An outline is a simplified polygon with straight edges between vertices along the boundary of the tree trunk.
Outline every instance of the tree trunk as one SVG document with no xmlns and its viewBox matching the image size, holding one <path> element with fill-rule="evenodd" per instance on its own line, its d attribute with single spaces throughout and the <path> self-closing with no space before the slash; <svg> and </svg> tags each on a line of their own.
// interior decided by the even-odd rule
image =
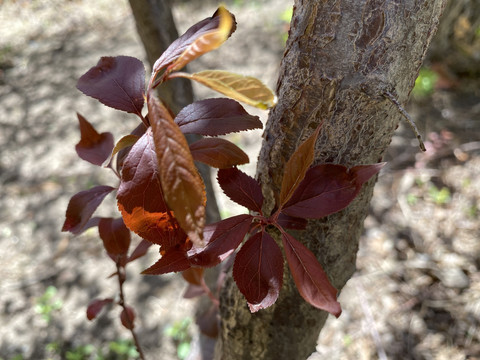
<svg viewBox="0 0 480 360">
<path fill-rule="evenodd" d="M 380 162 L 402 117 L 399 109 L 389 97 L 394 97 L 403 105 L 407 100 L 447 0 L 296 0 L 288 39 L 277 86 L 278 104 L 269 115 L 257 169 L 257 177 L 261 181 L 266 201 L 264 206 L 265 214 L 270 213 L 274 206 L 274 194 L 279 193 L 284 165 L 298 145 L 310 135 L 320 122 L 324 121 L 316 148 L 315 163 L 334 163 L 349 166 Z M 277 303 L 252 315 L 230 276 L 221 297 L 221 339 L 217 345 L 216 358 L 229 360 L 250 359 L 306 359 L 315 349 L 319 333 L 328 315 L 308 305 L 298 294 L 290 274 L 286 270 L 283 288 Z M 294 233 L 318 258 L 336 289 L 341 289 L 354 272 L 358 242 L 373 191 L 374 181 L 369 181 L 351 205 L 344 210 L 321 220 L 311 221 L 305 231 Z"/>
</svg>

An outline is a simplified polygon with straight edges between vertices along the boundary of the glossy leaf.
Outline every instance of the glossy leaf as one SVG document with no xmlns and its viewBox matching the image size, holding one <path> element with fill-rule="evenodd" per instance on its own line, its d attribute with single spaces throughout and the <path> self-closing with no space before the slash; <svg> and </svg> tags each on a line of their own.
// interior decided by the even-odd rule
<svg viewBox="0 0 480 360">
<path fill-rule="evenodd" d="M 320 218 L 337 212 L 345 208 L 356 197 L 360 190 L 363 183 L 379 171 L 383 164 L 377 164 L 364 166 L 353 171 L 341 165 L 329 164 L 323 164 L 310 168 L 307 172 L 304 179 L 300 184 L 290 199 L 281 211 L 285 214 L 296 217 L 311 218 Z"/>
<path fill-rule="evenodd" d="M 107 298 L 105 299 L 95 299 L 90 302 L 87 308 L 86 312 L 87 318 L 88 320 L 92 320 L 96 318 L 102 310 L 104 306 L 113 302 L 113 298 Z"/>
<path fill-rule="evenodd" d="M 194 267 L 196 268 L 190 268 L 182 272 L 182 277 L 190 284 L 199 286 L 202 285 L 203 277 L 204 273 L 204 269 L 202 268 Z"/>
<path fill-rule="evenodd" d="M 284 262 L 281 250 L 270 235 L 264 231 L 261 231 L 252 236 L 242 247 L 236 256 L 233 268 L 233 277 L 239 289 L 248 301 L 251 313 L 268 307 L 275 303 L 278 297 L 283 281 L 283 264 Z"/>
<path fill-rule="evenodd" d="M 262 192 L 260 184 L 254 179 L 236 168 L 230 168 L 228 169 L 222 169 L 218 171 L 217 179 L 220 186 L 226 195 L 233 201 L 245 207 L 250 210 L 261 213 L 264 198 Z"/>
<path fill-rule="evenodd" d="M 148 98 L 149 118 L 151 123 L 160 178 L 166 202 L 173 211 L 177 220 L 192 242 L 201 245 L 203 237 L 203 229 L 205 222 L 205 213 L 206 197 L 204 184 L 194 164 L 186 139 L 171 117 L 169 117 L 161 103 L 149 91 Z"/>
<path fill-rule="evenodd" d="M 224 135 L 229 133 L 262 128 L 262 123 L 257 116 L 253 116 L 247 113 L 239 103 L 231 99 L 223 98 L 217 98 L 213 99 L 207 99 L 195 102 L 183 108 L 176 117 L 175 121 L 184 134 L 192 133 L 209 136 L 213 136 Z"/>
<path fill-rule="evenodd" d="M 142 239 L 135 249 L 131 254 L 127 262 L 130 262 L 135 260 L 145 255 L 152 244 L 149 240 Z"/>
<path fill-rule="evenodd" d="M 181 69 L 189 62 L 202 55 L 217 48 L 235 31 L 236 25 L 234 17 L 224 7 L 220 7 L 212 17 L 203 20 L 189 28 L 185 33 L 172 43 L 155 63 L 153 67 L 153 72 L 157 73 L 168 66 L 168 72 Z"/>
<path fill-rule="evenodd" d="M 61 231 L 68 231 L 74 234 L 78 234 L 83 231 L 87 223 L 99 205 L 108 194 L 114 190 L 114 188 L 109 186 L 98 186 L 78 193 L 71 198 L 67 207 L 66 214 L 66 218 Z"/>
<path fill-rule="evenodd" d="M 173 272 L 177 272 L 187 270 L 191 266 L 186 254 L 185 251 L 173 249 L 166 252 L 157 262 L 147 269 L 142 272 L 142 274 L 153 275 L 158 275 Z"/>
<path fill-rule="evenodd" d="M 144 103 L 145 74 L 145 70 L 142 62 L 134 57 L 124 56 L 119 56 L 115 57 L 102 57 L 99 61 L 96 66 L 92 68 L 79 79 L 77 83 L 77 88 L 85 94 L 94 98 L 106 105 L 110 107 L 130 113 L 134 113 L 142 117 L 141 113 Z"/>
<path fill-rule="evenodd" d="M 188 252 L 189 260 L 192 265 L 204 267 L 211 267 L 216 265 L 224 260 L 234 252 L 236 248 L 240 245 L 250 228 L 253 217 L 250 215 L 242 214 L 221 221 L 213 224 L 207 225 L 204 230 L 205 247 L 193 247 Z"/>
<path fill-rule="evenodd" d="M 212 167 L 219 168 L 228 168 L 234 166 L 248 163 L 249 161 L 248 155 L 230 141 L 219 138 L 204 138 L 195 142 L 190 145 L 190 149 L 193 159 L 204 163 Z"/>
<path fill-rule="evenodd" d="M 121 322 L 124 327 L 130 330 L 134 328 L 135 313 L 132 307 L 125 305 L 125 306 L 120 315 Z"/>
<path fill-rule="evenodd" d="M 253 77 L 245 76 L 221 70 L 206 70 L 194 74 L 180 73 L 175 73 L 170 77 L 184 77 L 198 82 L 208 87 L 233 99 L 261 109 L 267 109 L 273 107 L 276 102 L 274 93 L 264 84 L 259 80 Z"/>
<path fill-rule="evenodd" d="M 326 274 L 316 258 L 310 250 L 286 232 L 282 233 L 282 241 L 290 270 L 297 288 L 302 297 L 309 303 L 315 307 L 329 312 L 338 318 L 341 313 L 341 309 L 340 305 L 337 301 L 337 290 L 331 284 Z"/>
<path fill-rule="evenodd" d="M 89 162 L 95 165 L 101 166 L 106 159 L 108 159 L 113 147 L 114 143 L 113 135 L 109 132 L 106 132 L 99 134 L 91 124 L 81 115 L 77 113 L 80 128 L 81 138 L 75 147 L 77 153 L 80 158 Z"/>
<path fill-rule="evenodd" d="M 103 242 L 104 247 L 109 255 L 114 256 L 126 256 L 130 245 L 131 238 L 131 234 L 129 230 L 125 225 L 122 218 L 101 218 L 98 227 L 99 231 L 99 235 Z"/>
<path fill-rule="evenodd" d="M 282 182 L 279 201 L 281 206 L 287 202 L 305 176 L 306 172 L 313 162 L 314 156 L 315 143 L 319 133 L 320 127 L 317 127 L 314 133 L 297 148 L 286 164 L 283 174 Z"/>
</svg>

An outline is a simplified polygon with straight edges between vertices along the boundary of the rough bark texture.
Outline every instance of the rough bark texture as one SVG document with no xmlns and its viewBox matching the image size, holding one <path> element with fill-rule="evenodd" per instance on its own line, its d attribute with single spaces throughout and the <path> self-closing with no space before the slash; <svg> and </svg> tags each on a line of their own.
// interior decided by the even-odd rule
<svg viewBox="0 0 480 360">
<path fill-rule="evenodd" d="M 284 165 L 298 145 L 324 120 L 316 149 L 316 163 L 336 163 L 348 166 L 380 162 L 401 117 L 399 110 L 384 94 L 392 93 L 401 105 L 407 100 L 431 39 L 436 30 L 446 0 L 296 0 L 289 38 L 281 67 L 277 88 L 279 102 L 270 114 L 265 133 L 257 170 L 258 179 L 262 182 L 266 202 L 264 210 L 268 213 L 274 206 L 275 194 L 279 193 Z M 217 344 L 216 359 L 306 359 L 314 350 L 319 333 L 328 315 L 305 303 L 298 293 L 287 270 L 284 286 L 277 303 L 269 309 L 250 314 L 245 301 L 230 278 L 227 282 L 221 300 L 221 341 Z M 306 231 L 293 234 L 316 254 L 336 288 L 341 289 L 354 272 L 358 242 L 373 191 L 374 181 L 369 181 L 357 198 L 347 209 L 319 221 L 311 221 Z"/>
<path fill-rule="evenodd" d="M 169 45 L 179 37 L 172 13 L 170 0 L 130 0 L 130 4 L 135 20 L 137 30 L 146 50 L 148 60 L 151 67 Z M 176 113 L 185 106 L 193 102 L 194 99 L 192 86 L 190 81 L 186 79 L 174 79 L 164 84 L 158 88 L 158 93 L 162 100 Z M 205 164 L 197 164 L 203 179 L 204 179 L 208 200 L 206 212 L 208 224 L 220 220 L 219 212 L 210 176 L 210 170 Z M 196 135 L 189 135 L 187 139 L 190 143 L 201 138 Z"/>
</svg>

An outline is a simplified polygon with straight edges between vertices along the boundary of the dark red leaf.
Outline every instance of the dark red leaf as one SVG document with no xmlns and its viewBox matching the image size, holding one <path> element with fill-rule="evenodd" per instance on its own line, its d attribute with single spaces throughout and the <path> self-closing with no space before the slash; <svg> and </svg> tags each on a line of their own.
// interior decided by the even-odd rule
<svg viewBox="0 0 480 360">
<path fill-rule="evenodd" d="M 235 145 L 227 140 L 219 138 L 204 138 L 195 142 L 190 145 L 190 149 L 193 159 L 204 163 L 212 167 L 219 168 L 228 168 L 234 166 L 248 163 L 249 161 L 248 155 Z"/>
<path fill-rule="evenodd" d="M 320 218 L 332 214 L 345 208 L 358 194 L 364 181 L 380 170 L 381 166 L 377 164 L 367 168 L 363 167 L 352 171 L 341 165 L 329 164 L 323 164 L 312 167 L 308 170 L 303 181 L 281 211 L 285 214 L 296 217 L 311 218 Z M 356 177 L 358 172 L 361 177 Z"/>
<path fill-rule="evenodd" d="M 355 180 L 358 186 L 362 185 L 379 172 L 386 164 L 386 162 L 382 162 L 382 163 L 373 164 L 369 165 L 363 165 L 355 166 L 350 169 L 350 173 L 354 174 Z"/>
<path fill-rule="evenodd" d="M 219 325 L 220 319 L 218 307 L 213 305 L 197 318 L 196 322 L 199 327 L 201 333 L 211 338 L 217 338 L 219 333 Z"/>
<path fill-rule="evenodd" d="M 134 328 L 135 313 L 132 307 L 128 306 L 125 306 L 120 315 L 121 322 L 124 327 L 130 330 Z"/>
<path fill-rule="evenodd" d="M 122 218 L 101 218 L 98 227 L 99 231 L 99 235 L 103 242 L 104 247 L 109 255 L 113 256 L 114 258 L 117 256 L 126 256 L 128 249 L 130 245 L 131 238 L 131 234 L 129 230 L 125 225 Z"/>
<path fill-rule="evenodd" d="M 205 247 L 194 247 L 188 252 L 189 260 L 192 265 L 204 267 L 211 267 L 217 265 L 234 252 L 236 248 L 240 245 L 250 228 L 253 217 L 246 214 L 242 214 L 221 221 L 213 224 L 207 225 L 204 230 L 204 235 Z"/>
<path fill-rule="evenodd" d="M 152 244 L 151 242 L 146 240 L 142 239 L 130 256 L 127 262 L 130 262 L 135 260 L 145 255 Z"/>
<path fill-rule="evenodd" d="M 115 188 L 108 186 L 97 186 L 91 189 L 79 192 L 70 199 L 66 212 L 66 218 L 61 231 L 68 231 L 74 234 L 78 234 L 83 231 L 87 223 L 97 208 L 103 200 Z"/>
<path fill-rule="evenodd" d="M 149 112 L 149 118 L 152 129 L 159 174 L 166 202 L 175 215 L 176 219 L 191 241 L 196 244 L 201 244 L 203 239 L 203 230 L 205 223 L 205 217 L 206 195 L 204 183 L 194 163 L 187 141 L 177 125 L 173 121 L 164 105 L 154 97 L 152 90 L 147 95 L 147 100 Z"/>
<path fill-rule="evenodd" d="M 221 18 L 217 10 L 214 15 L 199 22 L 191 27 L 181 36 L 170 45 L 155 63 L 153 67 L 153 72 L 156 73 L 160 71 L 167 66 L 177 61 L 182 55 L 187 53 L 192 44 L 202 37 L 210 33 L 215 32 L 215 30 L 219 28 Z M 189 61 L 193 60 L 196 56 L 190 56 L 187 62 L 182 61 L 174 68 L 177 70 Z M 231 29 L 229 29 L 229 35 L 234 32 L 236 28 L 234 18 Z M 206 52 L 199 49 L 198 56 Z M 233 19 L 233 14 L 228 13 Z M 206 51 L 212 50 L 211 48 Z"/>
<path fill-rule="evenodd" d="M 304 218 L 293 217 L 282 213 L 280 213 L 277 219 L 276 223 L 281 227 L 285 229 L 303 230 L 306 228 L 308 221 Z"/>
<path fill-rule="evenodd" d="M 130 113 L 134 113 L 142 117 L 141 113 L 144 103 L 145 74 L 145 70 L 142 62 L 134 57 L 124 56 L 118 56 L 116 57 L 102 57 L 99 61 L 96 66 L 92 68 L 79 79 L 77 83 L 77 88 L 85 94 L 98 100 L 107 106 Z"/>
<path fill-rule="evenodd" d="M 201 285 L 203 281 L 204 268 L 200 268 L 196 267 L 194 268 L 190 268 L 182 272 L 182 275 L 185 280 L 189 283 L 193 285 Z"/>
<path fill-rule="evenodd" d="M 235 100 L 224 98 L 216 98 L 214 99 L 207 99 L 195 102 L 183 108 L 178 114 L 175 120 L 184 134 L 192 133 L 210 136 L 224 135 L 229 133 L 262 128 L 262 123 L 257 116 L 253 116 L 247 113 L 241 105 Z"/>
<path fill-rule="evenodd" d="M 113 302 L 113 298 L 108 298 L 104 299 L 95 299 L 90 302 L 87 308 L 86 314 L 88 320 L 92 320 L 96 318 L 104 307 L 106 305 Z"/>
<path fill-rule="evenodd" d="M 75 148 L 77 153 L 80 158 L 95 165 L 101 166 L 110 155 L 114 146 L 114 141 L 113 136 L 110 132 L 106 132 L 99 134 L 91 124 L 81 115 L 77 113 L 81 135 L 81 139 Z"/>
<path fill-rule="evenodd" d="M 283 282 L 283 266 L 284 262 L 281 250 L 271 236 L 263 230 L 252 236 L 243 246 L 237 254 L 233 268 L 233 277 L 239 289 L 248 301 L 249 307 L 251 312 L 255 312 L 273 305 L 277 299 Z"/>
<path fill-rule="evenodd" d="M 297 288 L 302 297 L 309 303 L 315 307 L 329 312 L 338 318 L 341 313 L 341 309 L 340 305 L 337 301 L 337 290 L 331 284 L 326 274 L 316 258 L 310 250 L 287 233 L 282 232 L 282 240 L 288 264 Z"/>
<path fill-rule="evenodd" d="M 262 193 L 260 184 L 254 179 L 236 168 L 231 168 L 227 169 L 222 169 L 218 171 L 217 179 L 219 184 L 226 195 L 233 201 L 253 211 L 261 213 L 264 198 Z"/>
<path fill-rule="evenodd" d="M 177 272 L 187 270 L 191 266 L 189 261 L 185 252 L 181 250 L 171 249 L 164 254 L 157 262 L 147 269 L 142 272 L 142 274 L 151 275 L 158 275 L 173 272 Z"/>
</svg>

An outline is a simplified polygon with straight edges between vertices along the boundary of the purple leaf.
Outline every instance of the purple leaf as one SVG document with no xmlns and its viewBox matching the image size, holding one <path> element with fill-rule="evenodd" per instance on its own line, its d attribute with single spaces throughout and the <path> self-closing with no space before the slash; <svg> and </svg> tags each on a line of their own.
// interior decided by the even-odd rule
<svg viewBox="0 0 480 360">
<path fill-rule="evenodd" d="M 230 141 L 219 138 L 204 138 L 195 142 L 190 145 L 190 149 L 193 159 L 204 163 L 212 167 L 219 168 L 228 168 L 234 166 L 248 163 L 249 161 L 248 155 Z"/>
<path fill-rule="evenodd" d="M 80 158 L 95 165 L 101 166 L 110 155 L 114 146 L 114 141 L 113 136 L 110 132 L 106 132 L 99 134 L 91 124 L 81 115 L 77 113 L 81 135 L 81 138 L 79 142 L 75 147 L 77 153 Z"/>
</svg>

